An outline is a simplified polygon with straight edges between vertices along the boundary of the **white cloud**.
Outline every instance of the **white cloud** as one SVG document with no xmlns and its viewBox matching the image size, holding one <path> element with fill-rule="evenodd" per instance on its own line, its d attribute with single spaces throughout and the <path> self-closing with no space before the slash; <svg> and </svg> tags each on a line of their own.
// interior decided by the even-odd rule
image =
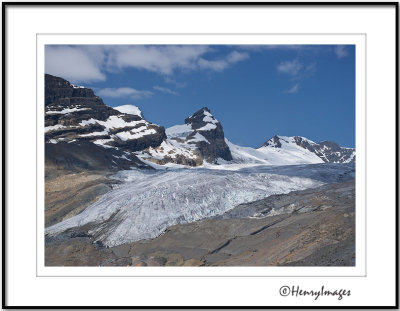
<svg viewBox="0 0 400 311">
<path fill-rule="evenodd" d="M 205 54 L 215 52 L 213 48 L 203 45 L 161 45 L 157 46 L 143 45 L 77 45 L 71 46 L 61 45 L 57 46 L 53 45 L 46 46 L 45 67 L 46 73 L 56 75 L 67 79 L 74 83 L 104 81 L 108 72 L 117 72 L 129 68 L 133 68 L 157 73 L 166 76 L 170 76 L 176 71 L 189 71 L 205 69 L 210 69 L 216 71 L 223 71 L 231 65 L 244 60 L 249 57 L 248 53 L 233 51 L 224 58 L 216 60 L 204 58 Z"/>
<path fill-rule="evenodd" d="M 103 81 L 106 79 L 106 75 L 101 70 L 101 64 L 104 59 L 104 55 L 99 51 L 81 48 L 66 46 L 61 46 L 47 45 L 45 51 L 45 71 L 46 73 L 61 77 L 76 83 L 94 81 Z"/>
<path fill-rule="evenodd" d="M 339 45 L 335 47 L 334 51 L 338 59 L 340 59 L 348 56 L 348 51 L 346 47 L 342 45 Z"/>
<path fill-rule="evenodd" d="M 179 88 L 184 88 L 188 85 L 187 84 L 186 82 L 179 82 L 175 80 L 170 78 L 171 77 L 166 76 L 164 79 L 165 82 Z"/>
<path fill-rule="evenodd" d="M 249 54 L 248 53 L 244 53 L 236 51 L 232 51 L 227 57 L 227 61 L 232 64 L 236 63 L 237 62 L 245 60 L 249 58 Z"/>
<path fill-rule="evenodd" d="M 120 69 L 130 67 L 154 72 L 166 75 L 171 75 L 176 69 L 195 69 L 198 58 L 210 50 L 207 46 L 145 46 L 113 46 L 109 51 L 107 64 L 107 68 L 111 70 L 115 68 Z"/>
<path fill-rule="evenodd" d="M 199 67 L 203 69 L 209 69 L 214 71 L 221 72 L 226 69 L 229 65 L 229 64 L 227 61 L 223 60 L 206 60 L 202 58 L 198 60 L 198 63 Z"/>
<path fill-rule="evenodd" d="M 114 98 L 118 98 L 127 97 L 135 99 L 140 99 L 152 96 L 154 94 L 150 91 L 144 90 L 137 90 L 133 88 L 127 87 L 123 87 L 121 88 L 105 88 L 98 91 L 97 94 L 100 96 Z"/>
<path fill-rule="evenodd" d="M 277 68 L 278 72 L 288 74 L 294 76 L 295 76 L 299 73 L 303 66 L 296 58 L 295 60 L 291 61 L 286 61 L 279 64 Z"/>
<path fill-rule="evenodd" d="M 209 69 L 215 71 L 220 72 L 224 70 L 230 66 L 240 61 L 242 61 L 248 59 L 249 57 L 248 53 L 243 53 L 235 51 L 234 51 L 229 54 L 228 54 L 226 58 L 217 60 L 207 60 L 203 58 L 199 58 L 198 64 L 201 69 Z"/>
<path fill-rule="evenodd" d="M 179 93 L 168 88 L 157 86 L 153 86 L 153 90 L 154 89 L 158 91 L 172 95 L 179 95 Z"/>
<path fill-rule="evenodd" d="M 283 91 L 285 93 L 294 94 L 298 92 L 300 88 L 300 83 L 311 76 L 316 72 L 317 63 L 315 62 L 307 64 L 305 63 L 300 63 L 296 58 L 295 60 L 282 62 L 277 66 L 277 71 L 281 73 L 286 74 L 290 76 L 289 80 L 293 83 L 296 83 L 289 90 Z"/>
<path fill-rule="evenodd" d="M 305 67 L 304 71 L 307 73 L 311 74 L 316 72 L 317 67 L 317 63 L 315 62 L 309 64 Z"/>
<path fill-rule="evenodd" d="M 299 83 L 295 84 L 292 88 L 287 91 L 287 93 L 294 94 L 298 92 L 299 88 L 299 84 L 297 84 Z"/>
</svg>

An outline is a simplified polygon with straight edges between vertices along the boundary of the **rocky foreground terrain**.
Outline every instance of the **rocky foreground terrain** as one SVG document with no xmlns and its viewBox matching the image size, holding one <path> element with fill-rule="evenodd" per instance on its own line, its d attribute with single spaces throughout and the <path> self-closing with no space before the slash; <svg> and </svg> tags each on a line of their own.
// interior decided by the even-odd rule
<svg viewBox="0 0 400 311">
<path fill-rule="evenodd" d="M 289 194 L 273 195 L 264 199 L 238 206 L 222 215 L 196 222 L 172 226 L 158 238 L 119 245 L 115 247 L 104 247 L 101 242 L 96 242 L 88 232 L 90 225 L 72 229 L 55 236 L 46 236 L 45 261 L 46 266 L 277 266 L 282 265 L 297 266 L 355 266 L 355 187 L 354 179 L 349 181 L 325 185 L 317 188 L 290 192 Z"/>
</svg>

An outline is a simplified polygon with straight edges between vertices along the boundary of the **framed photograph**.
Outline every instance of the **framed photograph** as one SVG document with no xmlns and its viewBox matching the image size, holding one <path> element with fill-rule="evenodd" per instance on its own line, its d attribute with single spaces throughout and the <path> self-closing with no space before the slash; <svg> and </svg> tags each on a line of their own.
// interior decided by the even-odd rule
<svg viewBox="0 0 400 311">
<path fill-rule="evenodd" d="M 203 308 L 274 308 L 335 307 L 339 308 L 398 307 L 398 3 L 193 3 L 31 3 L 3 3 L 3 308 L 74 307 L 101 308 Z"/>
</svg>

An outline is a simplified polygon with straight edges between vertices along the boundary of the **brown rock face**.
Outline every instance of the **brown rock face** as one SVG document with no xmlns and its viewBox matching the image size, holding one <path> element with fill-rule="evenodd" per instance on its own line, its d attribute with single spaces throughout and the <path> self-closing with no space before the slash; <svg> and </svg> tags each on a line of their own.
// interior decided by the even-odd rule
<svg viewBox="0 0 400 311">
<path fill-rule="evenodd" d="M 111 180 L 100 174 L 88 173 L 81 172 L 83 173 L 76 173 L 64 174 L 56 176 L 47 176 L 45 187 L 45 225 L 46 227 L 71 217 L 81 212 L 89 205 L 94 202 L 103 194 L 110 190 L 112 186 L 112 183 L 118 183 L 114 180 Z M 51 170 L 49 167 L 47 171 Z"/>
</svg>

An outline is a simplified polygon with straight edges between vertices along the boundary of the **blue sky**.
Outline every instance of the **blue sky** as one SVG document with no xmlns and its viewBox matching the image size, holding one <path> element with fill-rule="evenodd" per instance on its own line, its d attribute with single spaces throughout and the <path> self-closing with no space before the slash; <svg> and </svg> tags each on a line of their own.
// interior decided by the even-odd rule
<svg viewBox="0 0 400 311">
<path fill-rule="evenodd" d="M 166 45 L 150 46 L 127 45 L 89 46 L 53 46 L 46 46 L 45 72 L 67 79 L 72 83 L 91 88 L 110 106 L 132 104 L 139 107 L 148 121 L 167 127 L 183 123 L 185 118 L 204 106 L 208 107 L 212 113 L 222 124 L 226 137 L 234 143 L 244 146 L 258 147 L 275 134 L 289 136 L 304 136 L 316 142 L 331 140 L 345 147 L 355 147 L 355 45 L 274 45 L 226 46 L 218 45 L 170 46 Z"/>
</svg>

